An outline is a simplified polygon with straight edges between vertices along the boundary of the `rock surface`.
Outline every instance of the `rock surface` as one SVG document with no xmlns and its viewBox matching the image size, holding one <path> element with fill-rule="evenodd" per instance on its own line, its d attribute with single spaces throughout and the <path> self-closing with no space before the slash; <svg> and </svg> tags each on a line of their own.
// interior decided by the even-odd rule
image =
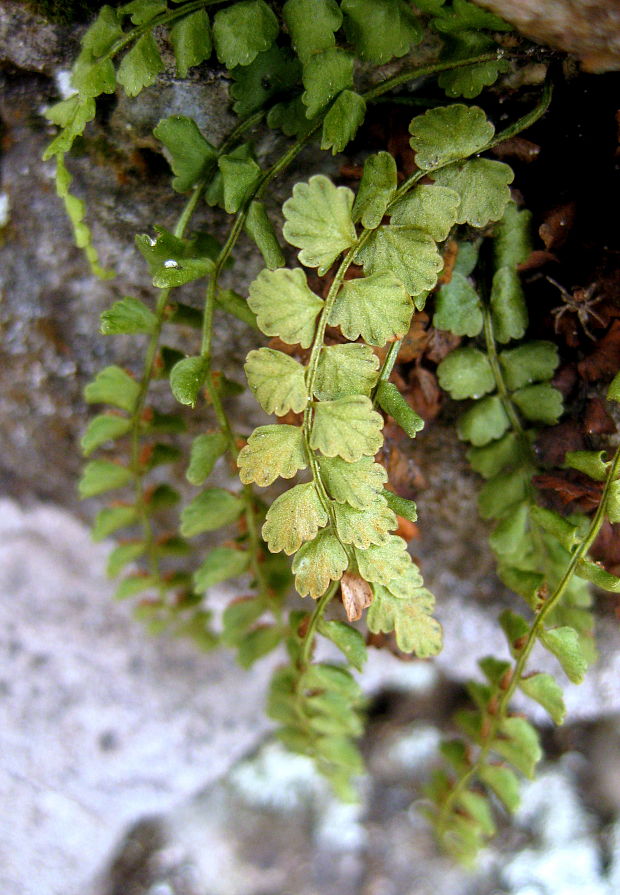
<svg viewBox="0 0 620 895">
<path fill-rule="evenodd" d="M 0 818 L 0 890 L 6 895 L 82 895 L 124 829 L 145 815 L 165 813 L 221 775 L 259 740 L 268 726 L 261 705 L 270 667 L 264 663 L 250 675 L 237 668 L 230 654 L 201 655 L 188 644 L 148 638 L 123 605 L 114 605 L 102 570 L 106 548 L 92 546 L 87 529 L 64 511 L 43 506 L 26 512 L 7 499 L 0 501 L 0 628 L 2 683 L 0 710 L 0 790 L 4 802 Z"/>
<path fill-rule="evenodd" d="M 511 23 L 524 35 L 538 42 L 573 54 L 579 57 L 585 70 L 593 73 L 620 69 L 620 2 L 616 0 L 551 0 L 541 3 L 536 0 L 475 0 L 479 5 L 491 10 Z"/>
<path fill-rule="evenodd" d="M 249 673 L 238 668 L 228 652 L 199 655 L 190 644 L 147 637 L 123 604 L 114 604 L 103 574 L 106 546 L 90 544 L 87 527 L 65 511 L 40 505 L 25 509 L 6 499 L 0 501 L 0 666 L 3 670 L 0 710 L 0 791 L 5 802 L 0 819 L 0 887 L 5 895 L 89 895 L 98 876 L 97 895 L 170 895 L 164 889 L 108 889 L 111 855 L 129 827 L 142 845 L 125 845 L 115 873 L 147 873 L 137 857 L 150 854 L 151 875 L 195 882 L 195 888 L 170 888 L 180 895 L 258 895 L 264 891 L 313 895 L 328 891 L 427 895 L 428 875 L 403 880 L 422 859 L 436 862 L 428 873 L 456 873 L 435 852 L 426 829 L 409 808 L 439 736 L 390 714 L 368 737 L 367 751 L 372 778 L 366 784 L 364 808 L 354 812 L 334 803 L 305 760 L 271 751 L 256 765 L 244 765 L 224 781 L 236 762 L 255 749 L 270 728 L 262 710 L 267 681 L 278 655 L 262 661 Z M 486 615 L 449 591 L 450 575 L 444 578 L 439 610 L 447 630 L 446 648 L 437 663 L 399 663 L 389 654 L 373 651 L 361 680 L 367 693 L 398 692 L 413 715 L 437 719 L 448 713 L 450 701 L 437 676 L 455 679 L 470 673 L 476 656 L 497 648 L 498 632 Z M 620 712 L 617 636 L 604 632 L 609 652 L 582 687 L 567 687 L 570 721 L 593 720 Z M 606 791 L 608 807 L 620 807 L 615 766 L 619 733 L 593 736 L 599 770 L 592 791 Z M 483 895 L 457 873 L 451 893 Z M 393 764 L 414 761 L 417 777 L 411 780 Z M 223 589 L 214 595 L 216 604 L 231 596 Z M 250 807 L 239 802 L 238 791 L 244 792 Z M 377 881 L 360 889 L 368 875 Z"/>
</svg>

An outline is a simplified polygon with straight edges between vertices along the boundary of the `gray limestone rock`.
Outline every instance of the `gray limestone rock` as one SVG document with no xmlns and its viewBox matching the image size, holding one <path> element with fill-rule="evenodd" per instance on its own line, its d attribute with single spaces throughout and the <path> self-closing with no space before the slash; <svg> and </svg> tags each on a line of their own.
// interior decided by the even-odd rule
<svg viewBox="0 0 620 895">
<path fill-rule="evenodd" d="M 103 567 L 106 546 L 93 546 L 85 526 L 62 510 L 42 506 L 26 512 L 7 499 L 0 501 L 0 667 L 2 671 L 0 713 L 0 791 L 3 803 L 0 818 L 0 888 L 5 895 L 81 895 L 125 829 L 147 814 L 164 814 L 219 777 L 257 743 L 267 728 L 262 705 L 271 663 L 262 663 L 250 675 L 237 668 L 230 653 L 201 654 L 185 642 L 148 638 L 123 605 L 112 605 Z"/>
<path fill-rule="evenodd" d="M 415 725 L 405 737 L 394 719 L 369 738 L 367 748 L 371 777 L 364 787 L 397 787 L 399 810 L 385 820 L 386 805 L 365 802 L 365 825 L 361 825 L 362 813 L 337 806 L 306 761 L 271 747 L 259 762 L 232 767 L 259 744 L 270 728 L 262 710 L 267 681 L 280 653 L 260 662 L 248 673 L 238 668 L 227 651 L 203 655 L 184 642 L 147 637 L 123 604 L 113 604 L 103 573 L 106 545 L 92 545 L 86 527 L 65 511 L 40 505 L 25 509 L 6 499 L 0 501 L 0 690 L 0 790 L 3 802 L 0 824 L 0 886 L 4 895 L 89 895 L 97 877 L 96 895 L 134 895 L 134 889 L 109 889 L 111 855 L 129 828 L 135 838 L 123 846 L 114 871 L 173 885 L 172 895 L 257 895 L 265 891 L 314 895 L 328 891 L 376 891 L 358 887 L 371 871 L 388 892 L 425 895 L 429 876 L 411 877 L 409 889 L 400 887 L 411 865 L 410 838 L 440 873 L 457 873 L 438 857 L 421 820 L 407 809 L 416 789 L 403 769 L 415 767 L 418 778 L 426 775 L 438 734 Z M 497 649 L 497 631 L 463 599 L 440 592 L 440 611 L 448 633 L 445 652 L 437 662 L 398 663 L 391 655 L 372 650 L 361 681 L 368 694 L 395 690 L 435 722 L 448 712 L 437 671 L 454 680 L 470 672 L 470 656 Z M 620 712 L 620 691 L 611 633 L 603 638 L 610 651 L 581 688 L 568 687 L 570 721 L 591 720 Z M 610 787 L 617 734 L 596 739 L 599 770 L 598 789 Z M 450 893 L 481 893 L 457 875 Z M 222 587 L 213 595 L 216 605 L 231 597 Z"/>
</svg>

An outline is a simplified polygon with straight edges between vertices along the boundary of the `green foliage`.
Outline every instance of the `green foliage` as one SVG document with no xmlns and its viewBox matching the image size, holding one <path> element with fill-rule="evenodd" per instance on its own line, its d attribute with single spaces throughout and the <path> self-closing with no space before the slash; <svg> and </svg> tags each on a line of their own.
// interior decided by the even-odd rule
<svg viewBox="0 0 620 895">
<path fill-rule="evenodd" d="M 414 438 L 418 432 L 423 429 L 424 423 L 420 416 L 409 406 L 396 387 L 390 382 L 383 380 L 378 386 L 376 398 L 381 408 L 395 420 L 409 437 Z"/>
<path fill-rule="evenodd" d="M 433 324 L 436 328 L 450 331 L 456 335 L 473 337 L 479 334 L 483 326 L 483 317 L 481 301 L 477 293 L 466 277 L 456 270 L 452 275 L 450 283 L 441 286 L 436 297 Z"/>
<path fill-rule="evenodd" d="M 181 78 L 186 78 L 190 69 L 208 59 L 212 51 L 212 38 L 209 20 L 205 10 L 200 9 L 179 19 L 170 29 L 170 38 L 176 61 L 176 73 Z"/>
<path fill-rule="evenodd" d="M 302 63 L 306 62 L 311 56 L 335 46 L 334 32 L 338 30 L 342 23 L 342 14 L 336 0 L 287 0 L 283 9 L 283 16 L 288 28 L 294 50 Z"/>
<path fill-rule="evenodd" d="M 68 217 L 72 225 L 76 245 L 83 250 L 88 261 L 92 272 L 97 276 L 103 279 L 110 279 L 114 275 L 100 266 L 98 254 L 93 244 L 91 230 L 85 222 L 85 205 L 84 201 L 71 194 L 69 190 L 72 178 L 64 163 L 62 151 L 56 155 L 56 190 L 58 195 L 62 200 Z M 75 123 L 75 118 L 71 121 Z"/>
<path fill-rule="evenodd" d="M 385 271 L 360 279 L 350 280 L 344 284 L 335 302 L 329 323 L 339 326 L 346 338 L 352 340 L 360 337 L 370 345 L 383 346 L 388 340 L 402 338 L 408 331 L 413 310 L 413 304 L 400 280 L 391 273 Z"/>
<path fill-rule="evenodd" d="M 111 308 L 101 314 L 101 332 L 105 335 L 142 333 L 153 334 L 158 324 L 156 315 L 145 306 L 143 302 L 131 297 L 127 297 L 113 304 Z"/>
<path fill-rule="evenodd" d="M 301 428 L 291 425 L 270 426 L 259 426 L 249 438 L 248 443 L 239 454 L 238 461 L 241 481 L 245 484 L 255 483 L 264 487 L 281 477 L 286 479 L 291 478 L 299 471 L 306 468 L 307 461 Z"/>
<path fill-rule="evenodd" d="M 398 647 L 405 652 L 413 652 L 421 658 L 427 658 L 437 654 L 441 649 L 442 641 L 441 626 L 432 616 L 434 605 L 434 597 L 425 587 L 418 587 L 405 599 L 395 596 L 385 587 L 375 584 L 373 588 L 374 599 L 368 614 L 368 628 L 375 633 L 388 633 L 394 630 Z"/>
<path fill-rule="evenodd" d="M 373 410 L 370 400 L 364 395 L 352 395 L 332 401 L 324 401 L 314 404 L 314 422 L 310 435 L 310 446 L 326 457 L 340 457 L 348 462 L 354 462 L 364 456 L 372 456 L 377 452 L 383 441 L 381 430 L 383 423 L 381 416 Z"/>
<path fill-rule="evenodd" d="M 384 64 L 393 58 L 405 55 L 413 44 L 418 43 L 422 37 L 422 31 L 419 21 L 408 4 L 401 0 L 343 0 L 342 9 L 345 15 L 345 30 L 348 38 L 354 44 L 362 59 L 379 64 Z"/>
<path fill-rule="evenodd" d="M 435 320 L 443 320 L 455 333 L 476 335 L 484 328 L 485 350 L 469 345 L 452 352 L 439 366 L 439 381 L 456 399 L 477 399 L 459 420 L 459 435 L 474 445 L 469 454 L 473 467 L 488 480 L 479 495 L 480 515 L 495 522 L 490 543 L 497 556 L 500 578 L 527 601 L 529 618 L 506 609 L 500 619 L 513 660 L 511 664 L 488 657 L 479 664 L 489 684 L 470 683 L 469 690 L 477 710 L 460 714 L 457 720 L 467 739 L 449 743 L 445 753 L 453 768 L 452 776 L 443 773 L 427 791 L 434 805 L 430 816 L 441 840 L 460 860 L 469 861 L 493 831 L 489 804 L 478 788 L 483 783 L 512 811 L 518 804 L 518 782 L 512 770 L 497 758 L 530 778 L 541 755 L 537 734 L 529 722 L 513 713 L 511 702 L 517 689 L 544 708 L 556 724 L 562 723 L 566 712 L 561 688 L 551 674 L 525 670 L 536 640 L 552 652 L 571 681 L 580 683 L 592 658 L 590 598 L 580 585 L 579 576 L 612 591 L 620 589 L 620 581 L 586 556 L 606 513 L 614 519 L 617 454 L 613 464 L 605 461 L 601 451 L 567 453 L 566 464 L 606 484 L 602 509 L 586 527 L 539 505 L 531 480 L 537 468 L 531 423 L 556 423 L 562 412 L 561 394 L 549 384 L 559 362 L 557 348 L 549 342 L 531 341 L 498 352 L 497 343 L 523 338 L 528 319 L 516 269 L 529 252 L 529 215 L 510 203 L 495 233 L 495 269 L 488 303 L 483 302 L 463 275 L 451 294 L 440 295 Z M 462 290 L 467 298 L 465 308 L 457 306 L 456 297 Z M 478 401 L 480 394 L 497 393 Z M 479 809 L 484 802 L 486 816 Z"/>
<path fill-rule="evenodd" d="M 304 270 L 283 268 L 274 271 L 264 270 L 250 287 L 248 305 L 257 316 L 258 327 L 267 335 L 278 336 L 284 341 L 292 345 L 299 344 L 306 349 L 312 343 L 317 318 L 325 303 L 309 289 Z"/>
<path fill-rule="evenodd" d="M 302 101 L 306 108 L 306 117 L 311 120 L 319 113 L 342 91 L 353 86 L 354 56 L 346 50 L 337 47 L 333 47 L 311 56 L 305 63 L 303 67 L 303 82 L 305 90 L 302 96 Z"/>
<path fill-rule="evenodd" d="M 137 96 L 144 88 L 152 85 L 164 67 L 156 42 L 152 34 L 148 32 L 138 39 L 134 45 L 122 59 L 117 74 L 118 83 L 123 87 L 127 95 L 131 97 Z M 104 92 L 102 88 L 99 92 Z"/>
<path fill-rule="evenodd" d="M 182 116 L 173 116 L 166 119 L 162 119 L 153 131 L 154 135 L 162 142 L 168 152 L 172 169 L 175 176 L 172 182 L 173 188 L 179 192 L 185 192 L 197 183 L 204 173 L 207 166 L 217 158 L 216 150 L 202 135 L 193 119 Z"/>
<path fill-rule="evenodd" d="M 379 360 L 369 346 L 356 343 L 342 345 L 325 346 L 320 353 L 313 394 L 322 401 L 327 401 L 358 394 L 369 395 L 378 378 Z"/>
<path fill-rule="evenodd" d="M 316 175 L 306 183 L 300 182 L 294 187 L 292 197 L 284 203 L 283 210 L 285 221 L 283 232 L 285 238 L 292 245 L 300 249 L 298 260 L 307 267 L 317 267 L 319 275 L 323 275 L 343 251 L 351 247 L 356 242 L 356 234 L 351 215 L 354 194 L 347 188 L 337 187 L 324 175 Z"/>
<path fill-rule="evenodd" d="M 245 365 L 245 370 L 250 388 L 257 400 L 266 412 L 282 416 L 290 411 L 301 412 L 305 408 L 307 399 L 303 366 L 293 359 L 279 351 L 267 348 L 263 348 L 249 353 Z"/>
<path fill-rule="evenodd" d="M 275 15 L 263 0 L 243 0 L 216 13 L 213 22 L 213 36 L 218 59 L 229 70 L 238 65 L 246 66 L 253 62 L 258 54 L 268 50 L 278 34 L 278 24 Z"/>
<path fill-rule="evenodd" d="M 486 148 L 494 136 L 495 129 L 487 119 L 482 109 L 458 104 L 447 107 L 435 108 L 412 120 L 410 127 L 411 138 L 410 142 L 415 154 L 416 164 L 425 171 L 431 171 L 474 154 Z"/>
<path fill-rule="evenodd" d="M 500 220 L 510 197 L 509 185 L 513 179 L 513 173 L 509 166 L 501 162 L 485 159 L 475 159 L 449 166 L 433 174 L 433 178 L 436 183 L 454 190 L 461 197 L 455 221 L 460 224 L 468 223 L 475 227 L 483 227 L 490 222 Z"/>
<path fill-rule="evenodd" d="M 563 406 L 550 381 L 559 359 L 551 343 L 522 341 L 527 327 L 526 307 L 516 268 L 529 254 L 528 215 L 510 202 L 511 169 L 480 155 L 501 139 L 481 108 L 460 103 L 434 107 L 411 120 L 409 131 L 418 169 L 403 179 L 390 152 L 369 155 L 356 194 L 319 173 L 297 183 L 283 209 L 283 239 L 297 251 L 298 267 L 287 267 L 269 204 L 271 184 L 311 139 L 336 155 L 356 137 L 371 102 L 408 79 L 435 73 L 448 96 L 474 97 L 508 68 L 493 35 L 508 28 L 500 19 L 465 0 L 386 0 L 290 0 L 282 6 L 259 0 L 224 0 L 212 13 L 207 3 L 136 0 L 116 10 L 106 6 L 86 33 L 72 73 L 74 94 L 49 110 L 48 117 L 60 130 L 45 154 L 57 162 L 57 188 L 94 272 L 102 275 L 81 201 L 72 195 L 64 157 L 96 115 L 96 98 L 121 88 L 129 98 L 156 84 L 172 52 L 177 76 L 186 78 L 215 52 L 229 82 L 232 109 L 242 120 L 218 149 L 187 116 L 164 117 L 154 130 L 172 169 L 172 189 L 189 195 L 173 233 L 159 227 L 135 240 L 157 292 L 156 299 L 119 297 L 101 317 L 101 333 L 131 335 L 145 347 L 134 376 L 116 366 L 105 368 L 84 391 L 87 402 L 106 405 L 87 427 L 81 443 L 89 459 L 79 486 L 84 498 L 112 491 L 114 502 L 97 515 L 93 537 L 121 536 L 108 564 L 111 576 L 122 575 L 115 597 L 140 600 L 135 612 L 151 630 L 189 638 L 204 650 L 221 643 L 235 649 L 244 668 L 285 644 L 289 663 L 274 674 L 267 707 L 284 744 L 312 758 L 342 798 L 351 798 L 363 762 L 352 740 L 362 733 L 363 698 L 352 674 L 367 658 L 364 633 L 327 615 L 330 602 L 339 594 L 350 622 L 365 618 L 369 631 L 391 636 L 399 649 L 428 659 L 441 649 L 441 627 L 433 616 L 434 602 L 396 529 L 399 516 L 415 521 L 415 504 L 391 492 L 385 468 L 373 459 L 383 444 L 384 415 L 388 415 L 413 439 L 424 425 L 389 377 L 415 308 L 423 309 L 443 267 L 442 243 L 461 225 L 483 228 L 499 220 L 494 246 L 495 272 L 481 299 L 471 279 L 481 238 L 462 243 L 451 281 L 440 286 L 433 324 L 480 341 L 460 346 L 439 365 L 439 381 L 455 400 L 474 399 L 457 424 L 474 468 L 488 479 L 480 494 L 480 511 L 494 526 L 492 538 L 501 577 L 524 597 L 534 620 L 513 614 L 503 619 L 513 661 L 480 663 L 488 683 L 471 684 L 476 710 L 458 719 L 474 750 L 455 740 L 443 749 L 457 776 L 438 775 L 431 786 L 439 830 L 464 857 L 494 832 L 493 817 L 481 783 L 512 810 L 518 799 L 517 771 L 530 775 L 541 752 L 532 726 L 511 712 L 510 701 L 517 686 L 560 723 L 564 713 L 561 691 L 551 675 L 525 671 L 525 661 L 536 638 L 554 654 L 573 681 L 583 677 L 590 628 L 586 579 L 616 592 L 620 583 L 586 556 L 593 531 L 538 506 L 532 486 L 534 425 L 558 420 Z M 265 412 L 286 418 L 243 437 L 231 428 L 225 402 L 242 388 L 213 367 L 214 316 L 225 312 L 291 348 L 256 346 L 244 366 L 249 388 Z M 185 407 L 207 404 L 218 428 L 192 433 L 186 480 L 198 489 L 179 509 L 180 495 L 152 471 L 184 457 L 185 418 L 157 410 L 152 379 L 166 380 L 173 395 Z M 257 245 L 266 266 L 250 285 L 248 299 L 220 286 L 242 232 Z M 612 464 L 599 454 L 567 457 L 567 463 L 604 483 L 604 517 L 620 521 L 620 492 Z M 433 29 L 440 61 L 389 79 L 368 69 L 406 55 L 423 38 L 425 26 Z M 262 171 L 245 134 L 261 120 L 298 139 Z M 209 588 L 243 575 L 252 595 L 232 600 L 216 633 L 207 605 Z M 220 214 L 236 216 L 222 245 L 192 223 L 203 199 Z M 238 468 L 242 487 L 234 491 L 208 483 L 216 463 L 223 457 Z M 332 665 L 311 660 L 318 635 L 337 646 L 346 664 Z M 227 526 L 226 538 L 196 562 L 192 539 Z M 203 308 L 194 307 L 172 292 L 203 278 L 207 289 Z M 311 612 L 282 612 L 293 578 L 298 594 L 316 601 Z M 165 342 L 179 324 L 201 331 L 199 344 L 182 335 L 187 357 Z M 280 480 L 283 490 L 267 507 L 253 491 Z M 618 399 L 620 388 L 612 382 L 609 398 Z"/>
</svg>

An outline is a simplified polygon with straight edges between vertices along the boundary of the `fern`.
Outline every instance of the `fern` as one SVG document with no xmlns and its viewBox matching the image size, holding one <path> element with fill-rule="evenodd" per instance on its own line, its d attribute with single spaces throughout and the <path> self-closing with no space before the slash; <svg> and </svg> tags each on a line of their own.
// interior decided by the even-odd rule
<svg viewBox="0 0 620 895">
<path fill-rule="evenodd" d="M 618 588 L 620 582 L 586 557 L 605 517 L 616 518 L 613 497 L 617 490 L 619 455 L 607 462 L 595 451 L 567 455 L 567 463 L 606 483 L 600 506 L 593 520 L 566 519 L 540 505 L 531 477 L 538 471 L 533 446 L 536 424 L 555 424 L 562 412 L 562 398 L 550 382 L 559 360 L 556 347 L 548 342 L 520 342 L 518 347 L 497 351 L 497 341 L 506 344 L 525 335 L 528 316 L 516 268 L 529 253 L 529 213 L 510 204 L 497 228 L 494 249 L 495 268 L 488 302 L 483 303 L 466 278 L 476 260 L 471 249 L 449 283 L 439 291 L 434 322 L 460 335 L 484 334 L 484 350 L 468 344 L 445 357 L 438 369 L 440 383 L 455 399 L 472 398 L 477 400 L 460 418 L 457 427 L 461 438 L 474 444 L 467 453 L 473 468 L 487 479 L 478 499 L 482 517 L 496 521 L 490 540 L 503 582 L 525 599 L 531 618 L 507 610 L 499 617 L 513 662 L 487 657 L 479 662 L 486 682 L 473 681 L 467 686 L 476 710 L 461 711 L 455 720 L 466 738 L 447 742 L 441 748 L 452 770 L 437 772 L 427 791 L 434 807 L 428 813 L 445 847 L 468 863 L 495 828 L 487 792 L 492 792 L 509 811 L 518 805 L 518 781 L 513 769 L 531 777 L 542 753 L 532 724 L 512 711 L 511 701 L 517 689 L 540 704 L 558 725 L 566 715 L 561 688 L 549 673 L 527 672 L 528 659 L 537 640 L 557 657 L 568 679 L 579 684 L 595 654 L 592 637 L 591 597 L 587 583 L 597 578 L 606 589 Z"/>
<path fill-rule="evenodd" d="M 262 532 L 269 550 L 294 555 L 292 568 L 298 593 L 320 600 L 301 637 L 293 632 L 291 669 L 277 674 L 273 694 L 276 720 L 285 722 L 280 736 L 296 750 L 311 755 L 340 790 L 347 790 L 349 775 L 359 771 L 359 761 L 345 739 L 356 722 L 343 714 L 341 729 L 331 720 L 332 734 L 341 738 L 338 762 L 332 756 L 333 743 L 308 722 L 307 685 L 315 629 L 320 630 L 324 611 L 346 572 L 366 594 L 368 628 L 375 633 L 394 631 L 399 648 L 426 658 L 441 649 L 440 628 L 431 615 L 434 600 L 406 552 L 404 542 L 391 534 L 398 524 L 382 488 L 382 471 L 371 459 L 381 446 L 382 417 L 373 409 L 373 398 L 413 436 L 422 424 L 387 379 L 397 351 L 392 352 L 381 372 L 373 347 L 400 340 L 408 330 L 415 304 L 421 309 L 443 266 L 438 246 L 460 218 L 485 224 L 501 215 L 508 200 L 512 172 L 505 164 L 467 157 L 488 147 L 495 131 L 480 109 L 458 105 L 429 111 L 411 122 L 410 129 L 419 172 L 398 187 L 394 161 L 384 153 L 368 158 L 357 197 L 320 175 L 297 185 L 284 207 L 284 237 L 299 250 L 299 261 L 324 276 L 338 262 L 324 300 L 310 289 L 303 268 L 264 270 L 249 288 L 249 304 L 265 334 L 309 352 L 305 363 L 273 348 L 252 350 L 245 365 L 249 384 L 264 410 L 279 415 L 304 412 L 299 426 L 264 426 L 255 432 L 238 458 L 243 481 L 266 484 L 307 469 L 308 481 L 284 492 L 269 508 Z M 345 338 L 366 340 L 325 346 L 327 323 L 339 326 Z M 459 191 L 443 185 L 445 178 L 457 170 Z M 345 279 L 354 264 L 363 267 L 364 276 Z M 430 174 L 433 185 L 419 183 Z M 354 221 L 363 220 L 359 233 Z"/>
<path fill-rule="evenodd" d="M 105 368 L 85 390 L 88 402 L 109 404 L 125 412 L 122 416 L 107 413 L 92 419 L 82 441 L 86 455 L 115 439 L 129 436 L 131 459 L 128 467 L 96 459 L 87 465 L 79 488 L 83 498 L 128 485 L 133 486 L 133 499 L 102 510 L 95 521 L 95 537 L 99 540 L 127 526 L 140 526 L 141 536 L 122 543 L 110 556 L 109 571 L 115 578 L 128 562 L 144 561 L 144 567 L 123 578 L 117 590 L 117 598 L 122 599 L 149 592 L 157 596 L 141 603 L 136 612 L 154 632 L 166 629 L 178 635 L 189 636 L 204 648 L 212 648 L 218 640 L 209 628 L 210 614 L 202 608 L 202 594 L 207 588 L 257 567 L 259 559 L 254 516 L 257 510 L 251 495 L 244 492 L 240 499 L 221 489 L 206 489 L 181 512 L 180 536 L 157 537 L 154 524 L 158 511 L 168 510 L 180 500 L 179 494 L 167 486 L 148 489 L 145 478 L 155 466 L 180 460 L 178 449 L 160 442 L 143 443 L 159 433 L 183 433 L 186 423 L 177 415 L 163 415 L 147 405 L 149 386 L 157 370 L 162 328 L 175 321 L 201 323 L 201 315 L 172 301 L 172 289 L 213 270 L 214 262 L 206 256 L 194 257 L 194 241 L 183 238 L 198 202 L 217 169 L 217 161 L 256 118 L 252 118 L 237 128 L 218 153 L 205 149 L 204 137 L 196 140 L 204 156 L 171 154 L 176 181 L 193 188 L 173 235 L 160 228 L 157 237 L 139 236 L 136 242 L 149 266 L 154 283 L 162 288 L 153 311 L 134 298 L 124 298 L 102 314 L 102 332 L 109 335 L 142 333 L 149 336 L 141 381 L 136 382 L 118 367 Z M 233 545 L 215 548 L 192 576 L 180 571 L 164 571 L 166 559 L 190 553 L 188 538 L 237 520 L 243 514 L 249 534 Z M 220 430 L 198 436 L 192 444 L 187 479 L 196 486 L 207 480 L 218 458 L 232 447 L 236 450 L 234 437 L 225 417 Z M 187 119 L 162 120 L 155 131 L 162 138 L 187 134 L 188 124 L 193 134 L 196 126 Z M 170 384 L 187 399 L 183 387 L 196 397 L 195 379 L 188 387 L 178 375 Z M 262 571 L 257 575 L 263 596 L 267 589 Z M 243 549 L 248 538 L 251 543 L 250 549 Z"/>
<path fill-rule="evenodd" d="M 562 404 L 549 382 L 558 357 L 549 343 L 522 343 L 498 352 L 497 345 L 523 339 L 528 319 L 515 268 L 526 249 L 525 214 L 509 202 L 512 170 L 483 153 L 533 123 L 550 104 L 548 84 L 534 110 L 498 135 L 481 108 L 460 104 L 434 106 L 409 124 L 416 173 L 399 180 L 395 159 L 385 150 L 367 157 L 357 194 L 320 174 L 296 185 L 284 208 L 284 238 L 302 266 L 288 267 L 267 207 L 270 187 L 312 140 L 336 155 L 356 137 L 370 105 L 403 85 L 435 76 L 448 97 L 474 98 L 510 66 L 500 42 L 506 23 L 465 0 L 348 0 L 290 0 L 274 9 L 263 0 L 196 0 L 172 5 L 164 0 L 136 0 L 115 10 L 105 6 L 86 34 L 71 77 L 75 93 L 48 111 L 60 131 L 45 154 L 57 162 L 59 191 L 94 273 L 102 274 L 81 201 L 70 195 L 65 156 L 96 116 L 96 98 L 122 89 L 130 98 L 156 83 L 164 68 L 163 41 L 169 42 L 179 78 L 214 55 L 230 74 L 232 108 L 243 120 L 219 149 L 185 116 L 166 117 L 154 128 L 173 173 L 172 190 L 189 196 L 173 234 L 161 227 L 136 239 L 158 294 L 152 305 L 124 296 L 101 316 L 102 333 L 142 335 L 147 347 L 138 381 L 119 367 L 108 367 L 86 388 L 87 401 L 109 407 L 91 422 L 82 441 L 87 455 L 113 444 L 113 461 L 105 453 L 88 462 L 79 487 L 84 498 L 119 490 L 123 498 L 98 513 L 94 537 L 128 534 L 110 556 L 110 575 L 123 575 L 116 597 L 141 597 L 135 613 L 156 630 L 192 637 L 201 647 L 230 646 L 245 667 L 284 643 L 290 660 L 273 677 L 267 706 L 287 747 L 312 757 L 339 794 L 350 799 L 363 764 L 354 740 L 362 733 L 364 700 L 353 675 L 366 661 L 365 636 L 353 625 L 365 617 L 369 632 L 393 634 L 399 649 L 426 658 L 441 648 L 441 628 L 433 616 L 434 600 L 396 531 L 398 516 L 416 519 L 415 504 L 391 493 L 384 468 L 375 461 L 387 415 L 412 439 L 424 425 L 389 379 L 415 309 L 423 309 L 443 267 L 442 245 L 460 224 L 480 230 L 499 220 L 490 302 L 482 301 L 468 280 L 473 249 L 464 249 L 452 283 L 439 289 L 434 324 L 485 342 L 460 348 L 441 363 L 439 380 L 455 398 L 478 398 L 460 420 L 459 435 L 472 443 L 472 465 L 490 480 L 481 494 L 481 511 L 496 522 L 492 540 L 503 579 L 526 598 L 535 619 L 508 614 L 503 621 L 514 655 L 514 669 L 490 659 L 482 666 L 490 685 L 473 685 L 479 715 L 461 721 L 480 749 L 476 758 L 461 744 L 444 747 L 461 777 L 435 779 L 433 824 L 458 855 L 468 855 L 492 830 L 492 818 L 477 785 L 484 781 L 512 806 L 516 777 L 487 758 L 493 750 L 528 773 L 538 755 L 533 728 L 510 714 L 510 699 L 517 686 L 542 703 L 558 721 L 562 714 L 561 695 L 549 675 L 522 676 L 535 638 L 543 640 L 575 678 L 581 675 L 591 629 L 588 593 L 576 574 L 617 590 L 617 582 L 585 557 L 603 513 L 620 518 L 617 482 L 608 477 L 602 507 L 592 524 L 564 520 L 539 506 L 530 479 L 537 463 L 531 449 L 533 426 L 556 419 Z M 244 367 L 250 390 L 263 409 L 284 421 L 261 426 L 244 438 L 233 430 L 225 398 L 241 389 L 212 367 L 214 315 L 230 313 L 278 342 L 250 351 Z M 167 485 L 154 485 L 153 468 L 180 461 L 187 416 L 158 412 L 150 385 L 155 377 L 167 378 L 174 398 L 187 409 L 207 404 L 215 425 L 191 440 L 186 478 L 199 491 L 180 511 L 177 531 L 168 522 L 180 496 Z M 221 276 L 244 232 L 257 245 L 266 267 L 249 287 L 249 299 L 221 287 Z M 359 60 L 368 68 L 407 56 L 428 28 L 442 39 L 437 59 L 362 88 Z M 269 167 L 262 169 L 246 136 L 261 121 L 295 139 Z M 252 593 L 229 603 L 216 634 L 205 598 L 210 587 L 249 575 Z M 232 218 L 223 244 L 192 228 L 193 214 L 203 201 Z M 187 356 L 164 345 L 164 333 L 177 324 L 190 324 L 201 333 L 196 352 Z M 233 491 L 208 484 L 215 465 L 224 456 L 238 469 L 242 487 Z M 196 562 L 191 540 L 226 526 L 235 533 Z M 617 472 L 601 456 L 579 455 L 568 460 L 602 479 Z M 183 303 L 176 290 L 203 281 L 206 288 L 201 310 Z M 313 661 L 319 635 L 341 650 L 343 662 Z M 312 611 L 283 611 L 293 578 L 298 595 L 315 600 Z M 290 483 L 268 508 L 254 490 L 280 480 Z M 328 617 L 328 608 L 339 595 L 348 621 Z M 130 456 L 124 463 L 115 458 L 123 440 Z"/>
</svg>

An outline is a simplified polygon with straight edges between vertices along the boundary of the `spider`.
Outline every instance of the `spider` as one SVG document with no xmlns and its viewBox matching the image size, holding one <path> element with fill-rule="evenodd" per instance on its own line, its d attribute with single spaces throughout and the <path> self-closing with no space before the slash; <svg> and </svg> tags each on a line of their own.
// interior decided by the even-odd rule
<svg viewBox="0 0 620 895">
<path fill-rule="evenodd" d="M 588 327 L 589 317 L 593 318 L 600 324 L 604 326 L 605 322 L 595 310 L 594 306 L 600 302 L 604 296 L 594 297 L 598 284 L 592 284 L 586 288 L 577 288 L 571 293 L 550 277 L 546 276 L 547 280 L 559 290 L 562 296 L 563 304 L 555 308 L 551 312 L 555 318 L 555 330 L 558 331 L 558 323 L 562 315 L 567 312 L 575 312 L 585 334 L 591 339 L 595 339 Z"/>
</svg>

